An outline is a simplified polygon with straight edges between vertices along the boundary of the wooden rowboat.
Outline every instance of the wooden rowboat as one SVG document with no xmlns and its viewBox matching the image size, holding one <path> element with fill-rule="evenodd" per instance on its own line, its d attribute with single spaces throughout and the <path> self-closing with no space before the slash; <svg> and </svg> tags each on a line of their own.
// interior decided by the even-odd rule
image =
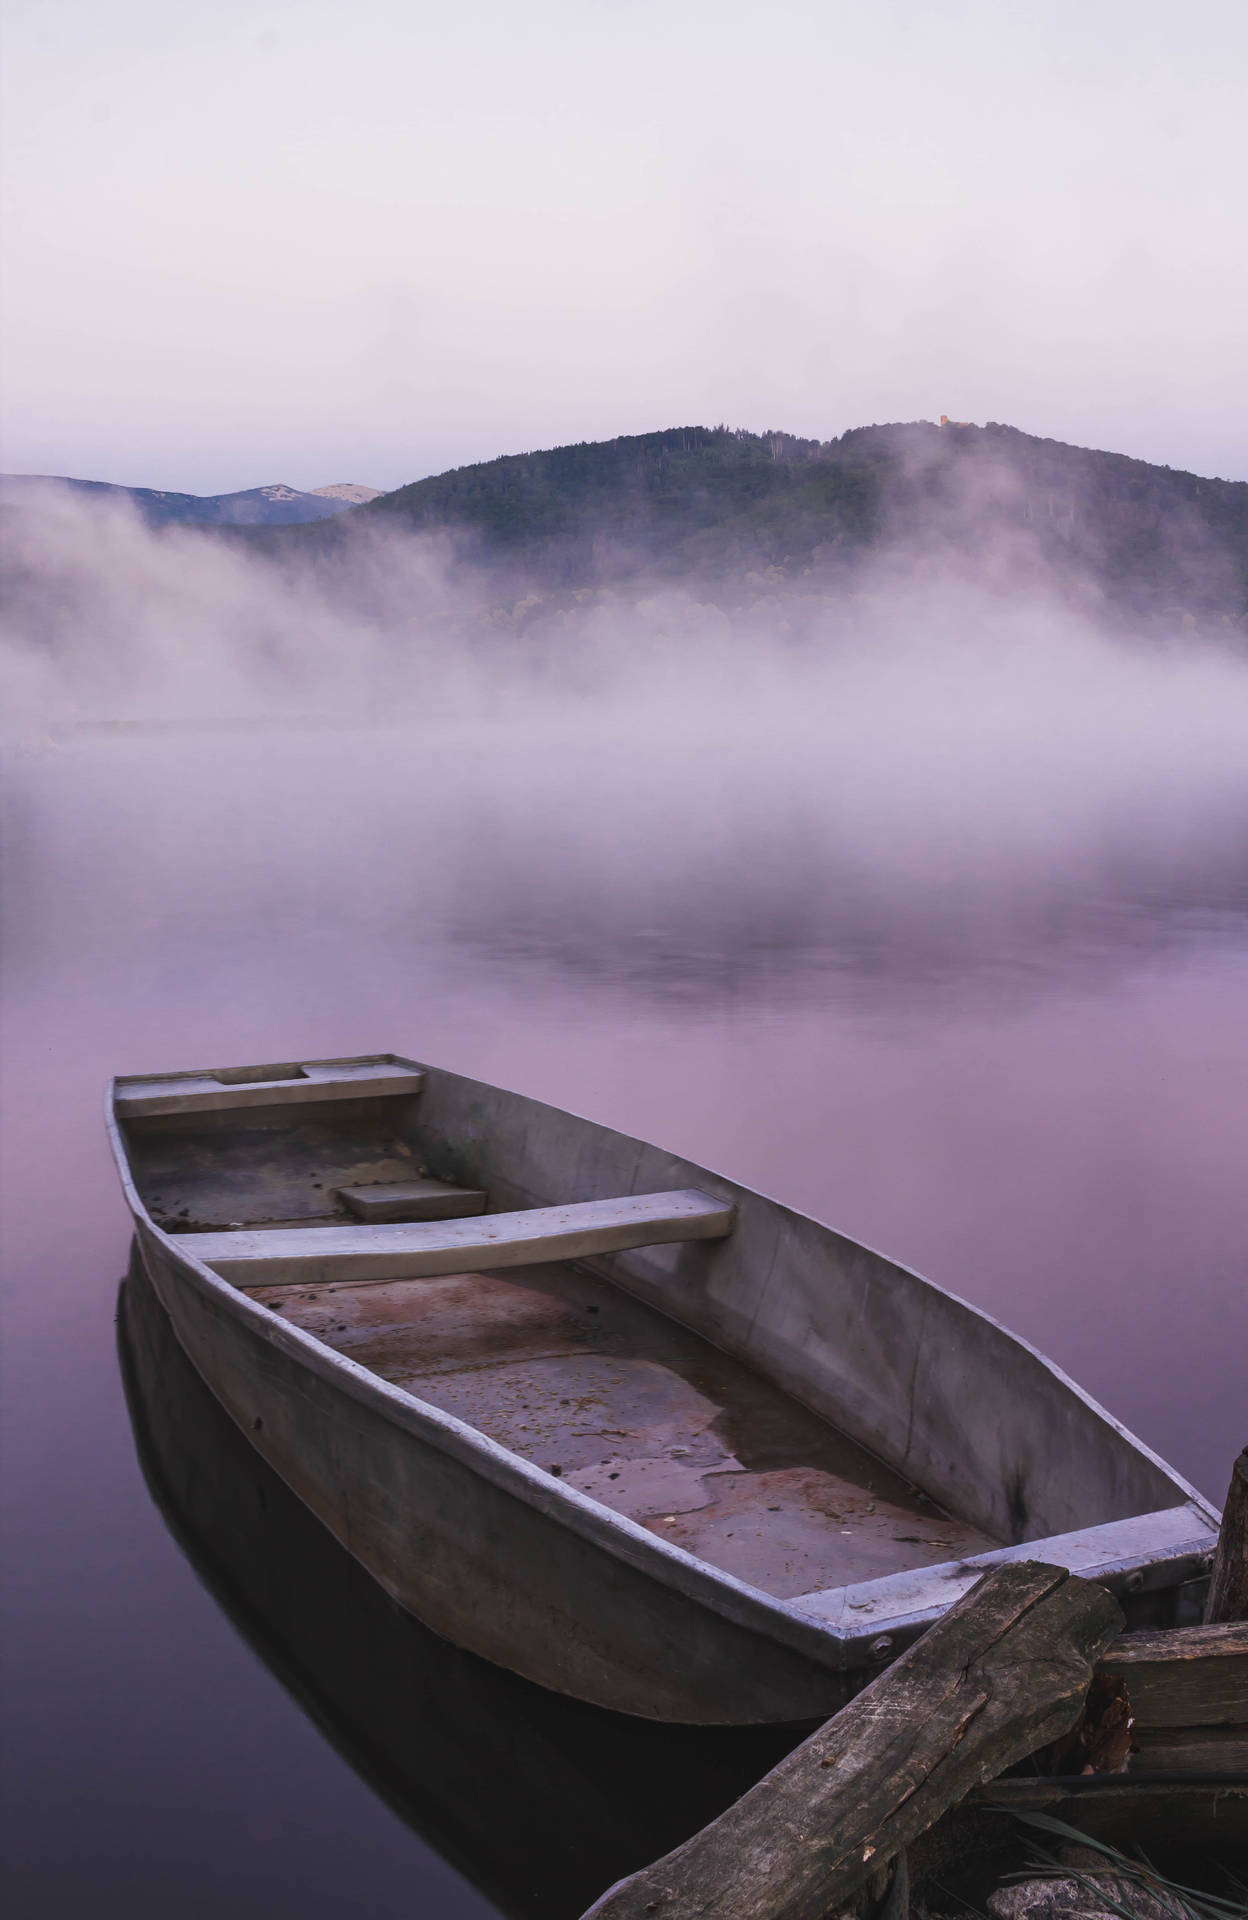
<svg viewBox="0 0 1248 1920">
<path fill-rule="evenodd" d="M 1109 1585 L 1138 1629 L 1197 1619 L 1218 1530 L 1211 1506 L 1041 1356 L 990 1318 L 896 1263 L 773 1201 L 654 1147 L 530 1099 L 392 1055 L 118 1079 L 109 1088 L 108 1123 L 145 1268 L 190 1361 L 252 1444 L 392 1597 L 447 1638 L 549 1688 L 628 1713 L 690 1724 L 788 1723 L 830 1715 L 993 1566 L 1022 1557 L 1064 1566 Z"/>
<path fill-rule="evenodd" d="M 575 1920 L 607 1886 L 683 1842 L 748 1790 L 807 1729 L 686 1727 L 608 1713 L 525 1681 L 442 1640 L 397 1606 L 277 1477 L 227 1415 L 188 1362 L 140 1264 L 135 1258 L 119 1291 L 117 1325 L 119 1356 L 139 1464 L 165 1524 L 233 1627 L 342 1758 L 399 1817 L 511 1920 Z"/>
</svg>

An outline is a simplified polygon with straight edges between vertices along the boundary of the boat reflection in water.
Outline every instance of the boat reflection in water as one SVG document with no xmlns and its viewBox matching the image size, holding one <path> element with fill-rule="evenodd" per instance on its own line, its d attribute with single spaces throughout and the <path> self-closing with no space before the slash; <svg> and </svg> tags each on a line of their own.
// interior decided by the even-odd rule
<svg viewBox="0 0 1248 1920">
<path fill-rule="evenodd" d="M 137 1257 L 120 1292 L 118 1319 L 121 1365 L 140 1464 L 155 1503 L 199 1576 L 240 1632 L 338 1751 L 397 1814 L 513 1920 L 559 1920 L 580 1914 L 607 1886 L 678 1844 L 724 1809 L 803 1737 L 806 1728 L 691 1729 L 618 1715 L 542 1689 L 441 1639 L 395 1604 L 286 1486 L 234 1425 L 188 1361 Z"/>
</svg>

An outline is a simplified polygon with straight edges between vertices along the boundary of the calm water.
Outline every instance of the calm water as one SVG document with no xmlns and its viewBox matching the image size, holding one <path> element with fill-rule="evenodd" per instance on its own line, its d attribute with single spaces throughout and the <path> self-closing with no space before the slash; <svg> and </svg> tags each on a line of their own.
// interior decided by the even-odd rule
<svg viewBox="0 0 1248 1920">
<path fill-rule="evenodd" d="M 544 1700 L 398 1622 L 219 1427 L 148 1324 L 129 1363 L 148 1493 L 123 1392 L 114 1321 L 129 1236 L 99 1117 L 107 1073 L 393 1049 L 532 1093 L 670 1146 L 874 1242 L 1006 1320 L 1217 1500 L 1247 1429 L 1248 876 L 1241 791 L 1136 820 L 1115 801 L 995 819 L 990 805 L 954 817 L 917 799 L 881 839 L 827 831 L 827 797 L 766 806 L 764 771 L 725 747 L 676 777 L 680 740 L 637 753 L 327 732 L 299 737 L 63 738 L 16 761 L 7 815 L 5 1095 L 6 1751 L 14 1912 L 194 1916 L 557 1915 L 709 1815 L 773 1756 L 746 1743 L 718 1754 Z"/>
</svg>

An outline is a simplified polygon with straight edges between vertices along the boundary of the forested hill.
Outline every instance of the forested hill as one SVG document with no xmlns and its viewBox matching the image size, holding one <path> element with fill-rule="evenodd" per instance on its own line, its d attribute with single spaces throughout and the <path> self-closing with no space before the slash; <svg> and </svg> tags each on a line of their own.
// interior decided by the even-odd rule
<svg viewBox="0 0 1248 1920">
<path fill-rule="evenodd" d="M 1185 615 L 1218 625 L 1240 625 L 1248 612 L 1248 483 L 1217 480 L 1030 436 L 1010 427 L 910 424 L 855 428 L 832 442 L 695 426 L 505 457 L 419 481 L 362 506 L 330 527 L 280 536 L 336 543 L 353 526 L 451 529 L 467 537 L 468 550 L 547 590 L 608 584 L 639 572 L 722 584 L 765 575 L 831 580 L 858 572 L 864 560 L 892 551 L 908 565 L 939 555 L 1007 577 L 1039 569 L 1131 615 Z"/>
</svg>

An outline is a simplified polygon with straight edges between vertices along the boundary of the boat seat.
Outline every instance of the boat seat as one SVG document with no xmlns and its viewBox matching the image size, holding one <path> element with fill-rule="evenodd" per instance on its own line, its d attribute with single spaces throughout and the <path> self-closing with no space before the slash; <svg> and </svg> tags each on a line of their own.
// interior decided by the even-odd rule
<svg viewBox="0 0 1248 1920">
<path fill-rule="evenodd" d="M 722 1237 L 732 1232 L 736 1212 L 732 1204 L 696 1190 L 677 1190 L 427 1223 L 366 1224 L 298 1229 L 249 1229 L 172 1236 L 184 1250 L 242 1288 L 431 1277 L 525 1265 L 554 1260 L 573 1260 L 655 1244 Z"/>
<path fill-rule="evenodd" d="M 116 1081 L 115 1110 L 122 1120 L 181 1114 L 309 1104 L 373 1096 L 415 1095 L 421 1091 L 426 1076 L 421 1068 L 393 1056 L 311 1063 L 280 1063 L 241 1069 L 217 1069 L 163 1076 L 131 1076 Z"/>
<path fill-rule="evenodd" d="M 337 1196 L 357 1219 L 369 1223 L 432 1221 L 480 1215 L 486 1211 L 487 1195 L 485 1189 L 463 1188 L 428 1177 L 400 1182 L 383 1182 L 360 1186 L 349 1186 L 336 1189 Z"/>
</svg>

